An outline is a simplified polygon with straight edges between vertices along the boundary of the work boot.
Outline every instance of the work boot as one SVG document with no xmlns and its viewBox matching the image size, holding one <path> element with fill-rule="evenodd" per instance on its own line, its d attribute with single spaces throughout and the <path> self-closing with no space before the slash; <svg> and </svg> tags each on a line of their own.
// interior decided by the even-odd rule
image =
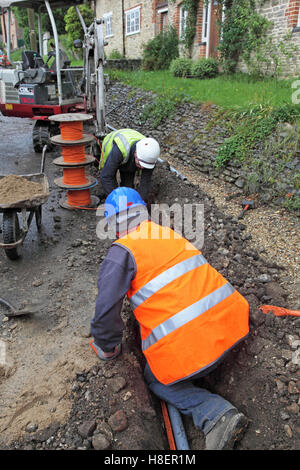
<svg viewBox="0 0 300 470">
<path fill-rule="evenodd" d="M 246 429 L 248 422 L 247 418 L 243 414 L 238 412 L 235 408 L 226 413 L 220 418 L 212 429 L 207 433 L 206 438 L 206 450 L 228 450 L 232 449 L 235 443 L 241 439 Z"/>
</svg>

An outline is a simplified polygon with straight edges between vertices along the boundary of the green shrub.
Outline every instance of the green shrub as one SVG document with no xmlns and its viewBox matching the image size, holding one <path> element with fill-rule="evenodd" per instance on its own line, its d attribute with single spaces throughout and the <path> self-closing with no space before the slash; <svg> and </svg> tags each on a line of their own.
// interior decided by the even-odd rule
<svg viewBox="0 0 300 470">
<path fill-rule="evenodd" d="M 216 157 L 216 166 L 219 167 L 223 166 L 229 161 L 245 159 L 258 142 L 264 142 L 266 138 L 274 132 L 279 122 L 287 122 L 292 123 L 300 118 L 300 108 L 289 104 L 283 104 L 275 108 L 267 107 L 260 105 L 256 106 L 245 112 L 231 112 L 228 118 L 232 120 L 231 126 L 234 130 L 234 134 L 226 139 L 223 144 L 219 147 Z"/>
<path fill-rule="evenodd" d="M 84 36 L 84 32 L 74 6 L 71 6 L 67 11 L 66 15 L 64 16 L 65 26 L 65 30 L 67 33 L 67 39 L 69 47 L 73 49 L 73 41 L 77 39 L 83 40 Z M 87 26 L 91 24 L 94 18 L 94 13 L 88 4 L 83 4 L 78 6 L 78 8 Z"/>
<path fill-rule="evenodd" d="M 120 52 L 120 51 L 116 49 L 115 49 L 113 50 L 112 50 L 108 57 L 110 59 L 121 59 L 125 57 Z"/>
<path fill-rule="evenodd" d="M 170 65 L 170 70 L 175 77 L 185 77 L 191 74 L 192 60 L 193 59 L 185 58 L 177 58 L 173 60 L 172 61 Z"/>
<path fill-rule="evenodd" d="M 152 39 L 146 44 L 143 45 L 142 68 L 145 70 L 153 70 L 168 69 L 170 65 L 171 61 L 179 55 L 178 46 L 178 40 L 177 33 L 175 28 L 171 26 L 167 30 L 160 33 Z"/>
<path fill-rule="evenodd" d="M 201 59 L 197 61 L 192 63 L 191 70 L 191 75 L 198 78 L 202 79 L 207 78 L 214 78 L 218 73 L 218 65 L 217 61 L 213 58 L 201 58 Z"/>
</svg>

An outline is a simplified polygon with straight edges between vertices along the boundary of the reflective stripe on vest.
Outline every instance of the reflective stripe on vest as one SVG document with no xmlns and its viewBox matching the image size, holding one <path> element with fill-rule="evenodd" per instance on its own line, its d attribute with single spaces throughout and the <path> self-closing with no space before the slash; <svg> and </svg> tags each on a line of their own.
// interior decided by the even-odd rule
<svg viewBox="0 0 300 470">
<path fill-rule="evenodd" d="M 127 294 L 135 316 L 140 326 L 142 350 L 151 369 L 158 381 L 166 385 L 171 384 L 205 371 L 215 364 L 249 332 L 249 305 L 245 298 L 219 273 L 210 265 L 199 251 L 185 239 L 167 227 L 162 227 L 151 221 L 143 222 L 136 230 L 114 242 L 130 252 L 134 259 L 136 267 L 136 275 L 131 281 Z"/>
<path fill-rule="evenodd" d="M 231 295 L 235 290 L 230 283 L 227 283 L 210 294 L 191 305 L 159 325 L 153 329 L 150 335 L 146 339 L 142 341 L 142 350 L 144 351 L 158 341 L 190 321 L 196 318 Z"/>
<path fill-rule="evenodd" d="M 145 137 L 137 131 L 129 129 L 122 129 L 120 130 L 114 131 L 107 135 L 103 141 L 102 156 L 100 164 L 100 168 L 103 168 L 104 165 L 114 142 L 115 142 L 122 154 L 123 160 L 122 164 L 126 164 L 128 162 L 130 151 L 132 144 Z M 123 148 L 118 145 L 118 142 L 114 139 L 120 139 Z"/>
<path fill-rule="evenodd" d="M 130 145 L 129 143 L 122 133 L 123 132 L 116 131 L 118 132 L 113 132 L 110 138 L 108 139 L 103 148 L 103 153 L 105 156 L 105 152 L 108 144 L 117 137 L 121 140 L 126 152 L 126 156 L 127 160 L 125 161 L 129 161 L 128 160 L 130 149 Z"/>
<path fill-rule="evenodd" d="M 207 263 L 207 262 L 203 255 L 199 254 L 185 260 L 175 265 L 163 272 L 159 275 L 153 279 L 144 286 L 130 298 L 130 300 L 133 310 L 134 310 L 146 300 L 154 294 L 160 289 L 164 287 L 168 284 L 182 275 L 202 265 Z"/>
</svg>

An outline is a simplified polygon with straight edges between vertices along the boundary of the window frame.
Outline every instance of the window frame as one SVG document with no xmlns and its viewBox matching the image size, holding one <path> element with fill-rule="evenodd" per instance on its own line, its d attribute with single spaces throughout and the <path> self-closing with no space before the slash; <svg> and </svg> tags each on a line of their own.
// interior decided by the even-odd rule
<svg viewBox="0 0 300 470">
<path fill-rule="evenodd" d="M 140 33 L 141 29 L 141 6 L 138 6 L 125 11 L 125 35 L 128 36 Z M 128 31 L 127 27 L 128 23 L 127 19 L 129 14 L 132 15 L 133 13 L 134 15 L 137 10 L 139 13 L 139 29 L 137 30 L 128 32 Z"/>
<path fill-rule="evenodd" d="M 296 28 L 300 28 L 300 7 L 299 5 L 298 15 Z"/>
<path fill-rule="evenodd" d="M 184 34 L 186 30 L 187 22 L 188 12 L 189 11 L 184 8 L 184 4 L 179 7 L 179 39 L 182 40 L 184 39 Z"/>
<path fill-rule="evenodd" d="M 107 13 L 103 14 L 103 16 L 105 23 L 105 36 L 106 38 L 111 37 L 113 36 L 112 19 L 112 12 Z M 109 34 L 107 34 L 107 19 L 110 19 L 110 23 L 111 33 Z"/>
<path fill-rule="evenodd" d="M 209 26 L 209 5 L 206 6 L 204 3 L 203 8 L 202 29 L 202 41 L 203 43 L 207 43 L 208 38 Z M 206 29 L 206 33 L 205 35 L 205 31 Z"/>
</svg>

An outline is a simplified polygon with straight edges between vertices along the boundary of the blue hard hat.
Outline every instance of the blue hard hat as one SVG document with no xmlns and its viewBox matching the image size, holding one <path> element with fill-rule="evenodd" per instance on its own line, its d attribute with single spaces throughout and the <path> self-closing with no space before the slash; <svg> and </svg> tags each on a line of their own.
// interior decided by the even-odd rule
<svg viewBox="0 0 300 470">
<path fill-rule="evenodd" d="M 112 191 L 107 197 L 105 201 L 105 210 L 104 214 L 107 220 L 111 217 L 136 206 L 142 205 L 146 206 L 145 202 L 137 191 L 131 188 L 125 187 L 119 187 Z"/>
</svg>

